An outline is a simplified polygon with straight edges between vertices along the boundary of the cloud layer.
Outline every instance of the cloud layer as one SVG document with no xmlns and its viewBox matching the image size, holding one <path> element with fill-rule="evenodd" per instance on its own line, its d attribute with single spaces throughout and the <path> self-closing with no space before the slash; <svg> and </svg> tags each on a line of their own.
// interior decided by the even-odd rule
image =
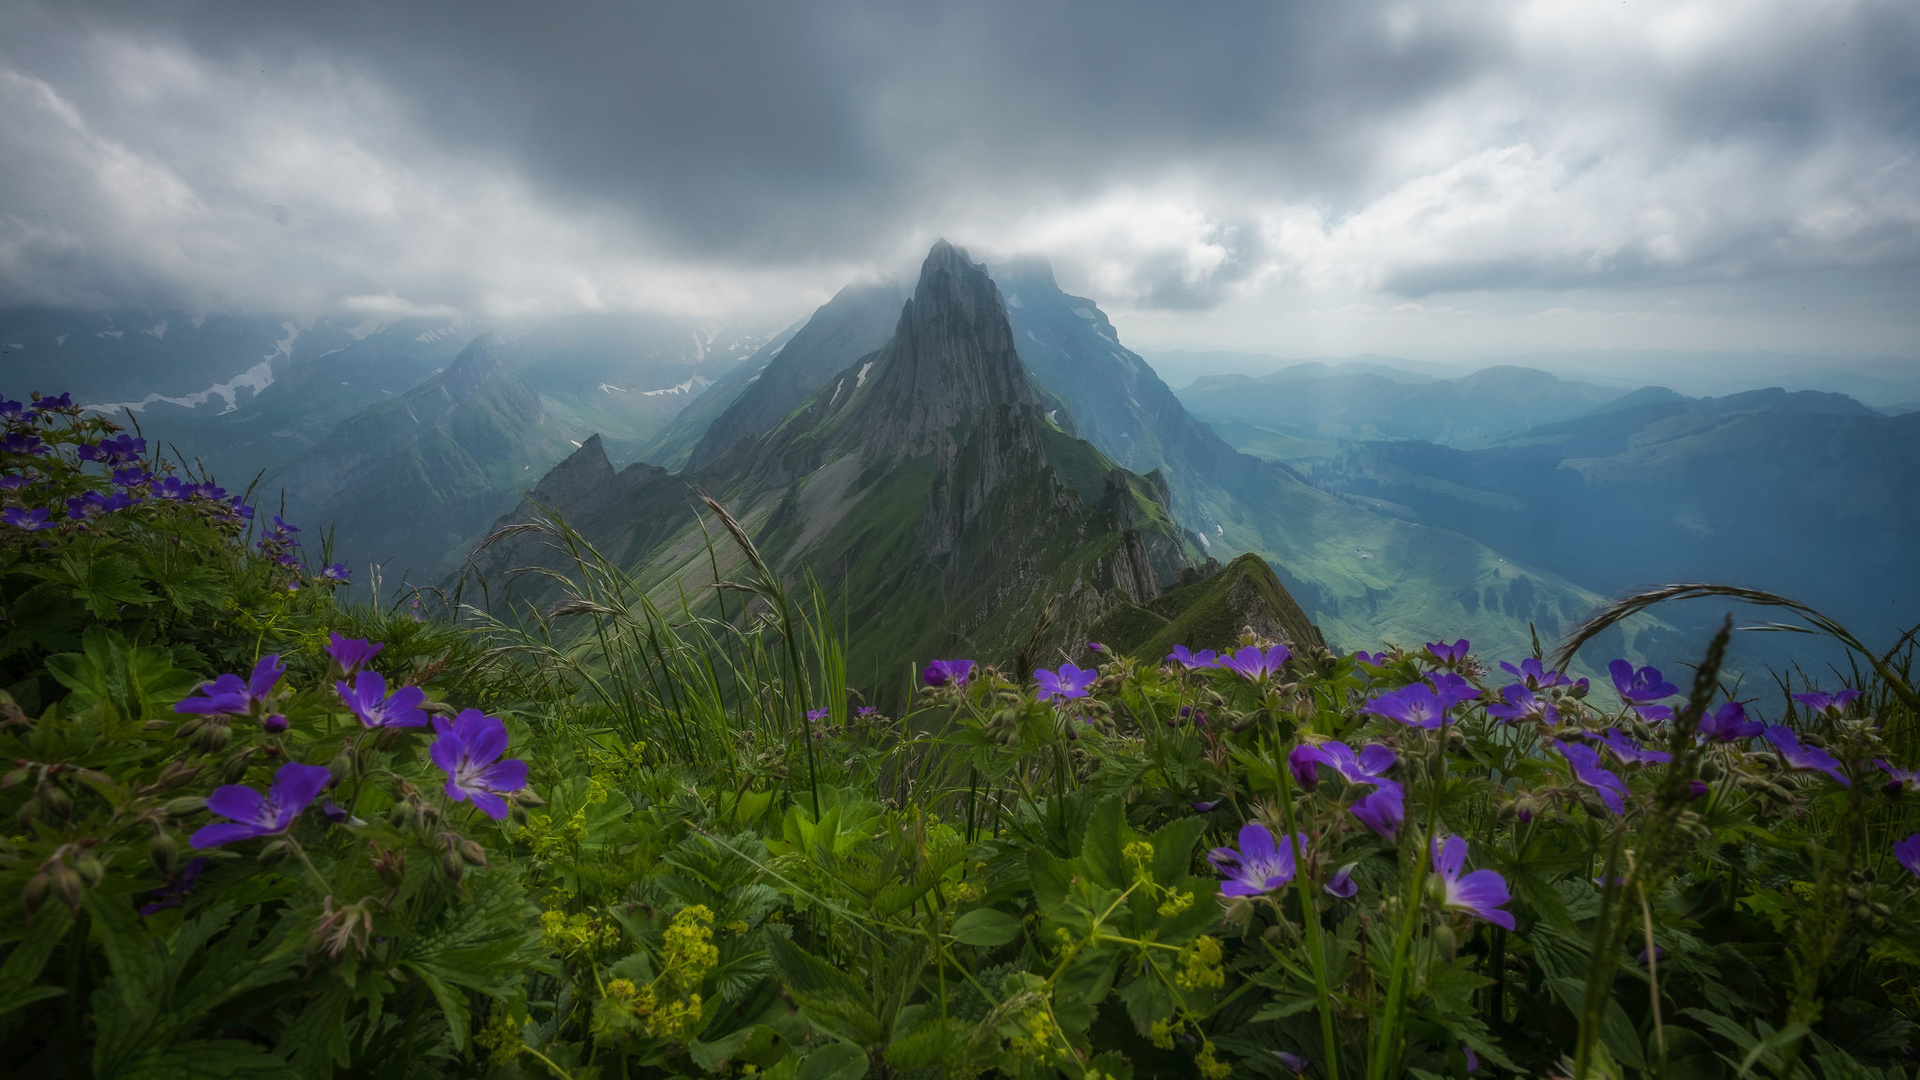
<svg viewBox="0 0 1920 1080">
<path fill-rule="evenodd" d="M 1237 341 L 1324 325 L 1396 325 L 1449 320 L 1549 344 L 1558 308 L 1670 343 L 1675 318 L 1722 344 L 1745 310 L 1777 320 L 1780 281 L 1810 297 L 1853 297 L 1846 319 L 1806 315 L 1809 336 L 1851 332 L 1833 351 L 1886 350 L 1920 329 L 1896 298 L 1920 281 L 1920 10 L 1897 0 L 1664 3 L 1473 2 L 1213 5 L 1206 20 L 1159 3 L 880 3 L 537 6 L 497 3 L 195 4 L 161 19 L 146 5 L 13 5 L 0 12 L 0 304 L 225 308 L 269 312 L 462 310 L 487 319 L 627 307 L 700 312 L 804 307 L 862 269 L 900 267 L 939 234 L 993 253 L 1046 252 L 1065 282 L 1136 318 L 1145 333 Z"/>
</svg>

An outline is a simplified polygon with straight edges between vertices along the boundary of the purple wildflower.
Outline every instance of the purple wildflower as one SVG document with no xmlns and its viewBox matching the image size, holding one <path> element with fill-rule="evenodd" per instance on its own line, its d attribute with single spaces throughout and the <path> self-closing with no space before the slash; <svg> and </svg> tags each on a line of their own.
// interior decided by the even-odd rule
<svg viewBox="0 0 1920 1080">
<path fill-rule="evenodd" d="M 0 491 L 21 491 L 30 485 L 31 481 L 26 474 L 7 474 L 0 476 Z"/>
<path fill-rule="evenodd" d="M 1382 778 L 1376 778 L 1374 791 L 1355 803 L 1349 810 L 1355 817 L 1381 837 L 1391 840 L 1395 838 L 1404 818 L 1404 791 L 1399 783 Z"/>
<path fill-rule="evenodd" d="M 38 436 L 16 432 L 11 432 L 0 438 L 0 452 L 16 454 L 43 455 L 48 454 L 48 448 Z"/>
<path fill-rule="evenodd" d="M 1689 799 L 1698 799 L 1707 796 L 1711 790 L 1709 786 L 1706 782 L 1697 779 L 1689 782 Z"/>
<path fill-rule="evenodd" d="M 1357 894 L 1358 888 L 1351 875 L 1354 863 L 1339 868 L 1323 886 L 1327 893 L 1340 899 L 1351 899 Z"/>
<path fill-rule="evenodd" d="M 1212 650 L 1202 650 L 1198 653 L 1193 653 L 1184 645 L 1175 645 L 1165 659 L 1180 664 L 1188 670 L 1221 667 L 1218 655 Z"/>
<path fill-rule="evenodd" d="M 1425 647 L 1427 652 L 1444 665 L 1453 666 L 1468 657 L 1470 643 L 1465 639 L 1460 639 L 1451 644 L 1428 642 Z"/>
<path fill-rule="evenodd" d="M 1702 717 L 1698 730 L 1701 737 L 1718 742 L 1735 742 L 1759 736 L 1764 730 L 1764 724 L 1748 720 L 1743 705 L 1735 701 L 1727 701 L 1712 713 Z"/>
<path fill-rule="evenodd" d="M 1916 833 L 1894 844 L 1895 859 L 1906 868 L 1920 878 L 1920 833 Z"/>
<path fill-rule="evenodd" d="M 1087 648 L 1091 651 L 1097 653 L 1104 653 L 1108 651 L 1106 646 L 1100 642 L 1096 641 L 1088 641 Z"/>
<path fill-rule="evenodd" d="M 1920 791 L 1920 769 L 1902 769 L 1892 765 L 1885 760 L 1876 758 L 1873 763 L 1889 776 L 1889 781 L 1885 786 L 1885 792 L 1890 795 L 1896 795 L 1906 791 Z"/>
<path fill-rule="evenodd" d="M 179 501 L 187 498 L 194 492 L 194 486 L 185 482 L 174 476 L 168 476 L 155 481 L 151 488 L 152 493 L 159 498 L 171 501 Z"/>
<path fill-rule="evenodd" d="M 1597 742 L 1604 743 L 1623 764 L 1665 764 L 1671 762 L 1672 755 L 1665 752 L 1644 749 L 1630 737 L 1622 733 L 1616 728 L 1608 728 L 1604 734 L 1583 731 L 1584 736 Z"/>
<path fill-rule="evenodd" d="M 324 581 L 336 583 L 348 583 L 350 578 L 350 571 L 344 564 L 338 563 L 328 564 L 321 572 L 320 576 Z"/>
<path fill-rule="evenodd" d="M 429 751 L 430 759 L 448 775 L 444 794 L 456 801 L 470 801 L 495 821 L 505 819 L 509 808 L 502 797 L 526 787 L 527 763 L 518 759 L 499 760 L 508 747 L 508 734 L 503 722 L 476 709 L 461 711 L 451 724 L 437 719 L 434 725 L 439 734 Z"/>
<path fill-rule="evenodd" d="M 1379 744 L 1369 744 L 1357 754 L 1346 744 L 1335 740 L 1319 744 L 1303 743 L 1295 747 L 1289 755 L 1289 764 L 1294 776 L 1303 787 L 1309 787 L 1317 782 L 1317 766 L 1325 765 L 1337 772 L 1350 784 L 1378 782 L 1384 773 L 1396 763 L 1396 756 L 1392 748 Z"/>
<path fill-rule="evenodd" d="M 1415 727 L 1430 729 L 1441 727 L 1445 721 L 1445 713 L 1461 701 L 1477 697 L 1479 692 L 1458 676 L 1449 673 L 1435 677 L 1434 683 L 1414 683 L 1396 690 L 1380 694 L 1366 704 L 1362 710 Z"/>
<path fill-rule="evenodd" d="M 1364 651 L 1359 651 L 1354 654 L 1355 660 L 1363 664 L 1375 667 L 1385 666 L 1389 661 L 1389 654 L 1385 651 L 1370 654 Z"/>
<path fill-rule="evenodd" d="M 1461 878 L 1469 843 L 1460 835 L 1451 835 L 1443 842 L 1436 839 L 1432 846 L 1432 865 L 1444 885 L 1443 909 L 1465 912 L 1512 931 L 1516 924 L 1512 914 L 1498 909 L 1512 899 L 1507 884 L 1502 876 L 1491 870 L 1477 870 Z"/>
<path fill-rule="evenodd" d="M 322 816 L 332 824 L 341 825 L 348 824 L 351 819 L 350 811 L 330 798 L 324 801 L 322 809 Z"/>
<path fill-rule="evenodd" d="M 30 510 L 18 507 L 11 507 L 0 512 L 0 516 L 9 525 L 31 532 L 53 528 L 56 526 L 48 520 L 50 512 L 45 508 L 37 508 Z"/>
<path fill-rule="evenodd" d="M 1547 670 L 1540 659 L 1530 657 L 1521 661 L 1519 667 L 1507 662 L 1501 662 L 1500 667 L 1522 681 L 1527 688 L 1537 690 L 1569 685 L 1573 682 L 1556 670 Z"/>
<path fill-rule="evenodd" d="M 927 665 L 923 672 L 923 682 L 930 687 L 939 687 L 951 684 L 957 687 L 963 687 L 968 683 L 975 662 L 971 660 L 933 660 Z"/>
<path fill-rule="evenodd" d="M 301 531 L 298 527 L 289 524 L 284 521 L 280 515 L 274 515 L 273 520 L 276 530 L 288 534 L 297 533 Z"/>
<path fill-rule="evenodd" d="M 182 868 L 178 877 L 170 877 L 162 887 L 146 894 L 153 899 L 139 908 L 139 914 L 145 918 L 164 910 L 177 907 L 194 888 L 198 878 L 210 861 L 204 856 L 196 856 L 188 861 Z"/>
<path fill-rule="evenodd" d="M 152 479 L 152 474 L 142 467 L 136 465 L 123 468 L 112 469 L 111 482 L 117 486 L 126 487 L 135 486 L 146 483 Z"/>
<path fill-rule="evenodd" d="M 278 654 L 269 654 L 257 662 L 248 679 L 244 682 L 236 674 L 223 674 L 212 681 L 205 683 L 191 696 L 175 703 L 174 712 L 186 714 L 221 714 L 235 716 L 249 715 L 261 710 L 274 687 L 285 672 L 286 666 L 280 663 Z"/>
<path fill-rule="evenodd" d="M 104 439 L 97 445 L 83 444 L 78 447 L 77 454 L 81 461 L 98 461 L 111 465 L 122 465 L 137 461 L 146 451 L 145 439 L 124 434 Z"/>
<path fill-rule="evenodd" d="M 807 710 L 806 715 L 807 720 L 811 722 L 817 722 L 828 718 L 830 710 L 825 708 L 817 709 Z"/>
<path fill-rule="evenodd" d="M 231 821 L 204 826 L 190 840 L 192 848 L 199 849 L 285 832 L 332 778 L 328 768 L 289 762 L 280 768 L 266 796 L 251 788 L 239 785 L 225 785 L 218 788 L 207 798 L 207 809 Z"/>
<path fill-rule="evenodd" d="M 857 708 L 855 713 L 856 717 L 863 718 L 874 716 L 877 712 L 877 707 L 870 705 L 862 705 Z"/>
<path fill-rule="evenodd" d="M 1764 738 L 1776 747 L 1782 758 L 1793 768 L 1821 771 L 1826 773 L 1842 786 L 1850 786 L 1850 782 L 1840 771 L 1840 763 L 1822 748 L 1802 745 L 1797 734 L 1789 728 L 1778 726 L 1765 727 Z"/>
<path fill-rule="evenodd" d="M 1621 815 L 1625 810 L 1624 798 L 1630 791 L 1619 776 L 1601 766 L 1599 752 L 1592 747 L 1581 743 L 1549 741 L 1548 745 L 1559 752 L 1567 762 L 1576 780 L 1593 788 L 1612 813 Z"/>
<path fill-rule="evenodd" d="M 390 697 L 386 696 L 386 682 L 383 676 L 374 671 L 360 671 L 351 687 L 346 681 L 336 683 L 336 689 L 347 706 L 367 728 L 393 728 L 426 726 L 428 716 L 419 707 L 425 698 L 425 692 L 419 686 L 403 686 Z"/>
<path fill-rule="evenodd" d="M 1542 719 L 1550 725 L 1557 725 L 1560 718 L 1555 704 L 1537 694 L 1533 688 L 1524 683 L 1516 683 L 1504 687 L 1501 692 L 1503 702 L 1487 704 L 1486 713 L 1504 723 L 1510 723 L 1533 719 Z"/>
<path fill-rule="evenodd" d="M 1462 1045 L 1461 1048 L 1465 1061 L 1466 1067 L 1466 1071 L 1470 1073 L 1477 1071 L 1480 1067 L 1480 1062 L 1474 1051 L 1469 1047 Z"/>
<path fill-rule="evenodd" d="M 1673 720 L 1676 714 L 1672 708 L 1663 705 L 1632 706 L 1632 711 L 1641 719 L 1650 723 L 1661 723 Z"/>
<path fill-rule="evenodd" d="M 1258 823 L 1246 823 L 1238 834 L 1239 851 L 1228 847 L 1215 848 L 1208 856 L 1209 861 L 1228 879 L 1222 883 L 1221 894 L 1227 896 L 1257 896 L 1282 888 L 1293 881 L 1296 871 L 1293 846 L 1284 835 L 1278 844 L 1266 827 Z M 1295 838 L 1303 854 L 1307 846 L 1306 834 L 1295 834 Z"/>
<path fill-rule="evenodd" d="M 1650 705 L 1677 694 L 1679 689 L 1673 684 L 1665 681 L 1658 669 L 1648 666 L 1635 670 L 1629 662 L 1623 659 L 1616 659 L 1609 664 L 1609 672 L 1617 692 L 1622 700 L 1631 705 Z"/>
<path fill-rule="evenodd" d="M 1220 800 L 1212 800 L 1210 801 L 1195 801 L 1190 804 L 1194 811 L 1200 813 L 1205 813 L 1210 812 L 1222 804 Z"/>
<path fill-rule="evenodd" d="M 1811 692 L 1791 695 L 1793 700 L 1806 706 L 1813 712 L 1830 712 L 1836 715 L 1843 713 L 1851 702 L 1863 695 L 1861 690 L 1844 688 L 1837 693 Z"/>
<path fill-rule="evenodd" d="M 372 643 L 364 639 L 347 639 L 338 633 L 330 631 L 330 641 L 325 651 L 339 666 L 343 674 L 351 673 L 371 661 L 373 657 L 383 650 L 385 643 Z"/>
<path fill-rule="evenodd" d="M 289 721 L 283 714 L 275 713 L 267 716 L 262 720 L 262 728 L 267 734 L 280 735 L 289 729 Z"/>
<path fill-rule="evenodd" d="M 1063 663 L 1056 672 L 1042 669 L 1034 671 L 1034 679 L 1039 688 L 1037 699 L 1043 701 L 1054 699 L 1069 700 L 1088 696 L 1087 688 L 1096 680 L 1097 672 L 1080 668 L 1070 663 Z"/>
<path fill-rule="evenodd" d="M 1282 1066 L 1293 1073 L 1298 1077 L 1303 1076 L 1306 1070 L 1311 1064 L 1311 1058 L 1306 1055 L 1283 1051 L 1272 1051 Z"/>
<path fill-rule="evenodd" d="M 1245 646 L 1233 653 L 1219 657 L 1219 664 L 1250 681 L 1261 682 L 1280 672 L 1291 654 L 1284 645 L 1275 645 L 1263 652 L 1255 646 Z"/>
<path fill-rule="evenodd" d="M 10 399 L 0 396 L 0 422 L 10 423 L 17 421 L 34 419 L 32 412 L 28 410 L 23 402 Z"/>
</svg>

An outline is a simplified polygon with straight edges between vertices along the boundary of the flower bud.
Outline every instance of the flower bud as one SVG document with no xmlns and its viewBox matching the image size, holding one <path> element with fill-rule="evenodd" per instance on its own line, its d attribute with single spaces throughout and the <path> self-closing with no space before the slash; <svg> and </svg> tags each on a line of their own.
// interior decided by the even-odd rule
<svg viewBox="0 0 1920 1080">
<path fill-rule="evenodd" d="M 84 885 L 81 876 L 63 862 L 57 862 L 47 873 L 49 878 L 51 895 L 76 913 L 84 897 Z"/>
<path fill-rule="evenodd" d="M 1458 950 L 1458 937 L 1450 926 L 1443 922 L 1434 930 L 1434 942 L 1443 957 L 1450 962 L 1455 958 Z"/>
<path fill-rule="evenodd" d="M 251 750 L 235 755 L 222 765 L 221 777 L 223 784 L 236 784 L 245 777 Z"/>
<path fill-rule="evenodd" d="M 461 879 L 466 865 L 457 852 L 448 849 L 443 855 L 441 860 L 443 870 L 451 881 L 458 883 Z"/>
<path fill-rule="evenodd" d="M 149 844 L 149 856 L 156 870 L 166 879 L 176 876 L 178 869 L 178 847 L 172 836 L 164 830 L 155 832 Z"/>
<path fill-rule="evenodd" d="M 486 852 L 482 845 L 471 839 L 464 839 L 460 842 L 459 849 L 462 858 L 470 865 L 484 868 L 487 864 Z"/>
<path fill-rule="evenodd" d="M 209 719 L 193 737 L 192 742 L 195 747 L 206 753 L 217 753 L 225 749 L 231 738 L 230 727 L 225 718 Z"/>
<path fill-rule="evenodd" d="M 327 765 L 331 778 L 328 787 L 332 787 L 349 778 L 353 771 L 353 761 L 349 755 L 342 753 L 329 761 Z"/>
<path fill-rule="evenodd" d="M 1698 772 L 1702 779 L 1711 782 L 1718 780 L 1723 776 L 1723 770 L 1718 761 L 1710 759 L 1701 762 Z"/>
<path fill-rule="evenodd" d="M 200 771 L 200 766 L 177 760 L 170 763 L 164 768 L 155 782 L 155 786 L 162 790 L 169 789 L 183 785 L 194 779 Z"/>
<path fill-rule="evenodd" d="M 66 818 L 70 816 L 73 808 L 72 799 L 58 786 L 47 784 L 37 793 L 46 812 L 58 818 Z"/>
<path fill-rule="evenodd" d="M 203 811 L 206 805 L 206 799 L 201 796 L 183 796 L 168 801 L 163 808 L 164 813 L 171 817 L 183 817 Z"/>
<path fill-rule="evenodd" d="M 88 888 L 97 888 L 104 878 L 105 868 L 101 861 L 90 853 L 81 857 L 76 864 L 76 872 Z"/>
<path fill-rule="evenodd" d="M 393 888 L 398 888 L 404 879 L 405 867 L 405 850 L 400 848 L 390 849 L 382 849 L 376 848 L 371 861 L 377 874 L 384 883 Z"/>
<path fill-rule="evenodd" d="M 282 734 L 288 730 L 289 722 L 283 714 L 273 713 L 264 718 L 262 722 L 262 730 L 271 735 Z"/>
<path fill-rule="evenodd" d="M 513 797 L 516 804 L 527 807 L 539 807 L 547 805 L 546 801 L 538 796 L 530 785 L 515 793 Z"/>
<path fill-rule="evenodd" d="M 51 884 L 49 874 L 45 869 L 31 877 L 23 889 L 21 900 L 26 917 L 30 920 L 48 896 Z"/>
</svg>

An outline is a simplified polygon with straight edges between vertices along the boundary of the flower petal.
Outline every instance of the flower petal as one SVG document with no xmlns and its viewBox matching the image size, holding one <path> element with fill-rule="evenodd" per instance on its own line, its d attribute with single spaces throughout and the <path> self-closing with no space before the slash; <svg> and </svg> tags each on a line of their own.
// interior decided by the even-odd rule
<svg viewBox="0 0 1920 1080">
<path fill-rule="evenodd" d="M 264 796 L 256 790 L 242 785 L 223 785 L 215 790 L 206 800 L 207 810 L 236 821 L 259 823 L 264 820 L 266 813 Z"/>
<path fill-rule="evenodd" d="M 265 835 L 267 831 L 256 825 L 241 823 L 217 823 L 202 827 L 193 834 L 190 840 L 190 846 L 195 849 L 203 849 Z"/>
</svg>

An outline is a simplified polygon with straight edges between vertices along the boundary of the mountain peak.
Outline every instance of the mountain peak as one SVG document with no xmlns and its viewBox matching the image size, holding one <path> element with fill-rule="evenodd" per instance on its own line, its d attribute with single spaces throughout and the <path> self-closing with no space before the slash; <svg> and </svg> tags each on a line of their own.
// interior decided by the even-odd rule
<svg viewBox="0 0 1920 1080">
<path fill-rule="evenodd" d="M 904 304 L 892 341 L 877 360 L 876 384 L 863 406 L 872 448 L 882 448 L 899 460 L 934 450 L 956 426 L 971 423 L 1002 406 L 1034 406 L 1034 395 L 1016 349 L 1001 295 L 983 265 L 972 262 L 965 252 L 942 239 L 928 252 L 912 297 Z"/>
</svg>

